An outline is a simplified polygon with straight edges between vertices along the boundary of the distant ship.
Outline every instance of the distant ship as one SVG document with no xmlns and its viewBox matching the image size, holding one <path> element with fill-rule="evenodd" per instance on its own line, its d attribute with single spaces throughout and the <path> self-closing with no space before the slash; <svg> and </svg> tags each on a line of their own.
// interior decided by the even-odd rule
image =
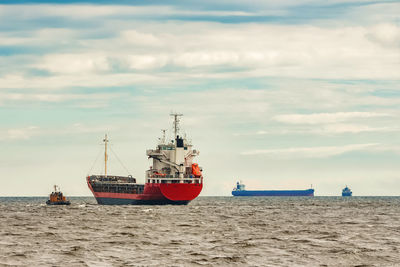
<svg viewBox="0 0 400 267">
<path fill-rule="evenodd" d="M 346 184 L 346 186 L 342 191 L 342 196 L 352 196 L 352 191 L 348 187 Z"/>
<path fill-rule="evenodd" d="M 197 163 L 193 163 L 193 158 L 199 154 L 199 151 L 192 149 L 192 143 L 183 137 L 178 135 L 180 114 L 171 114 L 174 118 L 173 128 L 174 130 L 174 139 L 166 143 L 165 130 L 163 130 L 163 136 L 156 148 L 147 150 L 146 153 L 149 159 L 153 159 L 152 166 L 145 172 L 145 184 L 140 184 L 131 176 L 121 176 L 109 175 L 107 172 L 107 147 L 108 139 L 106 134 L 104 141 L 105 147 L 104 161 L 105 167 L 105 175 L 91 175 L 86 177 L 88 186 L 99 204 L 112 205 L 123 205 L 127 204 L 142 205 L 153 205 L 174 204 L 183 205 L 187 204 L 198 196 L 202 190 L 203 186 L 203 181 L 202 170 Z"/>
<path fill-rule="evenodd" d="M 236 186 L 232 191 L 232 195 L 235 196 L 314 196 L 314 189 L 300 190 L 245 190 L 245 185 L 238 181 Z"/>
<path fill-rule="evenodd" d="M 60 190 L 58 186 L 56 185 L 54 185 L 54 191 L 50 194 L 49 198 L 46 202 L 47 205 L 70 205 L 70 201 L 66 199 L 66 198 Z"/>
</svg>

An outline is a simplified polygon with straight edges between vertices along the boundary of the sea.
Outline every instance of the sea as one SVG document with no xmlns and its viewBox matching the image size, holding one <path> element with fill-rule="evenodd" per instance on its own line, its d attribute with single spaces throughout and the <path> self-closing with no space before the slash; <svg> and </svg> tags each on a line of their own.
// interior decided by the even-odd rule
<svg viewBox="0 0 400 267">
<path fill-rule="evenodd" d="M 92 197 L 71 197 L 71 206 L 46 206 L 46 197 L 1 197 L 0 202 L 0 266 L 400 266 L 400 197 L 217 197 L 199 197 L 186 206 L 99 206 Z"/>
</svg>

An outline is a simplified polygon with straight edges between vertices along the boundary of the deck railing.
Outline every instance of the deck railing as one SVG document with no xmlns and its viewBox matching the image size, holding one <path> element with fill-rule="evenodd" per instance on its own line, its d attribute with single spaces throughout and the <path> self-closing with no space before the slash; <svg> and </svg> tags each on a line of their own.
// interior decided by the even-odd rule
<svg viewBox="0 0 400 267">
<path fill-rule="evenodd" d="M 149 177 L 146 179 L 146 183 L 177 183 L 196 184 L 202 184 L 203 182 L 203 177 L 187 177 L 181 178 L 177 177 L 173 178 L 155 177 Z"/>
</svg>

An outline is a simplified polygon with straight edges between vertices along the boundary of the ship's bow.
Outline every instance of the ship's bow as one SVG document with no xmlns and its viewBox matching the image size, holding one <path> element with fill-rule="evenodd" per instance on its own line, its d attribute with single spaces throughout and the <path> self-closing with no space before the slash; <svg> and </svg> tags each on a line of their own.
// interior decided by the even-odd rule
<svg viewBox="0 0 400 267">
<path fill-rule="evenodd" d="M 163 184 L 160 184 L 160 190 L 163 196 L 169 200 L 171 201 L 184 203 L 184 202 L 188 203 L 199 195 L 202 189 L 203 185 L 202 183 L 193 183 L 189 184 L 185 183 L 167 183 Z"/>
</svg>

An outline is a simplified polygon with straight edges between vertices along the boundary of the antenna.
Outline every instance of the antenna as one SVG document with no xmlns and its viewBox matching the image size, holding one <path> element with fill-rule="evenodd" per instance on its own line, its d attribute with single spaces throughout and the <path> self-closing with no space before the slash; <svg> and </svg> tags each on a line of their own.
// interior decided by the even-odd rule
<svg viewBox="0 0 400 267">
<path fill-rule="evenodd" d="M 105 177 L 107 177 L 107 162 L 108 158 L 107 151 L 107 144 L 109 141 L 106 133 L 105 135 L 105 139 L 104 137 L 103 141 L 105 144 L 105 152 L 104 156 L 105 164 Z"/>
<path fill-rule="evenodd" d="M 174 124 L 173 122 L 174 130 L 174 140 L 177 136 L 177 134 L 179 130 L 179 123 L 180 119 L 179 117 L 183 116 L 183 114 L 173 113 L 172 113 L 169 115 L 174 117 Z"/>
<path fill-rule="evenodd" d="M 162 144 L 165 144 L 166 140 L 166 133 L 167 129 L 161 129 L 161 130 L 163 134 L 161 141 Z"/>
</svg>

